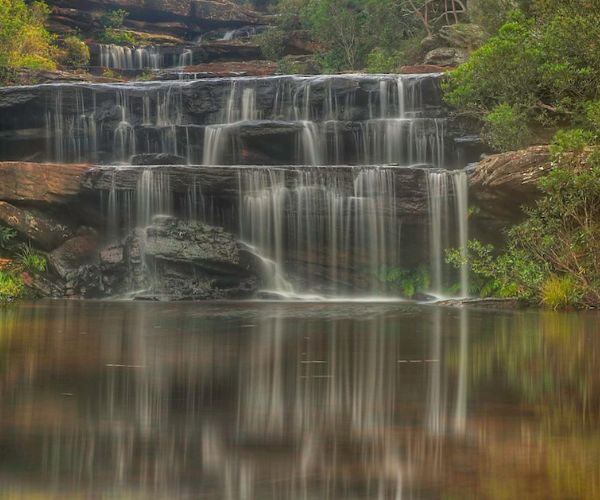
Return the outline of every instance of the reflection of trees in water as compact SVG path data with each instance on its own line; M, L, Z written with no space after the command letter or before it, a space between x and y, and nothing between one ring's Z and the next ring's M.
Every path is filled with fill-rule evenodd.
M593 489L598 473L590 470L592 444L569 438L569 445L558 447L540 429L537 419L524 420L514 396L538 405L550 394L555 396L540 412L545 417L551 404L571 409L572 415L591 420L592 408L583 413L580 394L593 409L598 376L589 372L598 358L597 326L580 316L467 312L433 308L409 310L338 311L331 315L283 306L233 312L226 309L164 305L125 304L119 307L98 303L91 305L55 305L42 313L35 308L20 311L4 350L26 354L11 357L8 371L0 373L2 394L11 394L14 415L3 409L4 421L15 421L16 443L28 452L19 459L28 466L40 454L44 457L36 476L51 479L54 487L178 496L201 491L209 498L367 498L436 497L441 490L463 495L465 486L492 498L531 481L539 490L532 498L557 491L582 492L580 479L568 483L556 464L589 479ZM540 477L554 477L554 482L539 488ZM548 370L561 395L545 379ZM498 407L508 415L494 419ZM571 421L572 429L581 429L581 422ZM515 479L496 481L505 474ZM72 398L60 395L72 390Z

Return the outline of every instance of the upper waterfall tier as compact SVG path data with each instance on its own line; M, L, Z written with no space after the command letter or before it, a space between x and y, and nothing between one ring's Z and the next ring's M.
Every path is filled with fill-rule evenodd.
M456 140L461 134L460 128L446 118L447 113L440 99L438 74L424 75L350 75L306 77L290 76L117 84L52 84L0 89L0 152L5 159L67 162L116 163L129 164L135 155L161 153L175 155L172 163L215 165L246 164L322 165L391 163L404 165L427 163L439 166L464 165L470 159Z

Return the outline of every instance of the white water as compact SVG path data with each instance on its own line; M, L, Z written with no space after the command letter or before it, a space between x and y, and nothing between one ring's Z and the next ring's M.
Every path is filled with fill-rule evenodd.
M173 83L118 88L115 105L120 117L113 138L113 157L124 163L132 154L156 150L181 155L192 165L200 149L204 166L222 165L236 159L248 145L239 130L265 125L264 117L297 127L297 141L287 166L277 168L259 167L239 168L238 206L231 209L212 206L201 185L192 185L183 204L175 202L164 174L143 174L138 184L135 203L137 224L148 224L155 213L171 213L177 205L189 217L213 221L219 211L218 224L228 224L225 213L237 213L237 224L229 225L263 264L265 289L286 298L329 299L363 296L391 298L380 276L387 270L414 266L414 248L408 257L405 249L422 243L422 256L429 254L432 293L438 297L469 294L467 266L455 273L444 261L444 251L451 246L465 251L468 235L468 202L466 173L458 170L432 169L425 174L429 216L429 242L403 238L403 217L396 208L414 187L404 187L403 167L386 168L385 164L444 166L446 162L446 119L426 116L423 91L424 77L374 77L337 77L229 79L229 90L203 128L191 123L185 92L204 90L204 85ZM55 153L63 156L86 148L79 134L73 147L65 133L71 122L68 116L48 114L48 126L60 130L62 139L54 144ZM116 194L109 195L109 217L124 217ZM334 169L350 153L355 155L359 166ZM79 126L85 128L90 116L82 96ZM348 85L367 86L372 92L339 91ZM153 137L140 135L140 123ZM88 128L85 137L89 144L94 131ZM275 88L275 92L265 92L266 86ZM352 120L357 113L365 120Z

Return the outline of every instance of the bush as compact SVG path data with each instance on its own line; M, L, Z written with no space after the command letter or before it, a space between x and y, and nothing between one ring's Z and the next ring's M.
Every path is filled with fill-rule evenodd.
M543 284L541 290L541 301L545 306L555 310L562 309L575 305L579 299L575 285L572 278L569 276L564 276L560 277L556 276L550 276Z
M63 59L63 64L69 67L79 69L88 67L90 62L90 52L89 48L84 41L75 35L66 37L63 41L64 52Z
M25 244L27 245L23 245L17 255L17 259L19 263L26 271L35 272L45 272L47 268L47 263L45 258L36 252L30 244Z
M11 272L0 271L0 302L7 302L21 297L24 295L25 289L24 285L21 279Z
M581 152L594 141L595 136L592 132L581 129L573 129L569 130L558 130L554 137L550 148L551 154L555 157L568 152Z
M56 69L55 61L56 51L52 44L54 37L48 33L44 25L46 19L50 11L44 2L36 1L29 5L23 0L0 0L0 68L17 68L22 67L34 69Z
M128 15L128 12L122 9L117 9L115 10L111 10L104 13L102 15L100 18L100 24L106 29L121 28L123 25L125 20Z
M567 156L539 183L543 194L533 208L526 210L526 220L508 231L506 248L501 254L495 254L492 247L476 242L469 242L467 261L476 280L482 295L504 296L508 294L520 298L557 307L572 305L580 307L600 307L600 155L591 153L582 165L578 155ZM456 265L461 264L457 251L449 252L449 261Z
M400 55L396 52L389 54L382 49L378 47L370 52L367 58L367 66L366 71L369 73L392 73L397 72L400 65L399 63Z
M487 143L495 149L502 152L518 149L527 144L530 134L527 124L527 119L526 115L517 109L506 104L500 104L485 116L482 136Z
M269 60L274 61L278 61L284 55L286 35L284 31L278 28L270 28L255 37L264 57Z
M137 37L133 33L123 30L108 28L101 32L98 36L99 41L106 44L123 45L136 45L139 41Z
M380 271L378 275L378 280L383 284L385 289L389 291L393 291L400 294L403 298L412 299L418 293L426 292L430 287L431 279L428 270L424 268L419 268L415 270L410 270L394 267L392 268L385 268Z

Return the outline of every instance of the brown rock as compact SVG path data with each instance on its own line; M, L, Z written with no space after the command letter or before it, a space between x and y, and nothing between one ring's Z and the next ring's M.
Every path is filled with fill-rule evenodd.
M8 203L0 201L0 224L13 228L20 234L22 238L32 241L36 246L48 251L54 249L73 235L73 229L35 210L25 210L14 206Z
M552 168L548 145L541 146L533 146L526 149L490 156L479 162L470 175L469 179L472 190L480 196L493 197L525 198L533 196L538 192L537 181Z
M98 259L98 250L99 240L93 235L82 235L73 237L62 244L48 255L48 260L51 266L61 277L66 278L72 273L76 272L80 266L88 264L95 263Z
M470 53L464 49L452 47L441 47L428 52L425 58L424 63L427 65L433 65L447 67L455 67L467 61Z
M60 203L64 203L79 193L82 177L92 166L81 164L55 164L20 162L0 162L0 200L13 202L18 201Z

